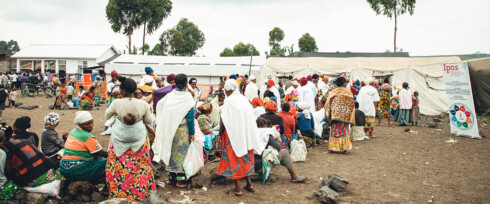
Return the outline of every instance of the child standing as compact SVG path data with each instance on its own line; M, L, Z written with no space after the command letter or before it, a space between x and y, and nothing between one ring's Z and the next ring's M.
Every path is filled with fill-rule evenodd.
M66 90L67 94L66 92L67 97L67 101L71 102L73 100L73 96L75 93L74 87L70 84L66 86Z
M419 95L417 91L415 91L412 98L412 109L411 120L412 126L416 126L420 127L420 124L419 126L418 122L420 119L419 101L418 97Z
M16 106L15 105L15 104L17 93L15 86L14 89L13 87L9 95L9 100L12 107Z
M359 103L357 102L355 102L355 120L356 124L353 126L352 127L352 134L351 134L353 143L354 142L357 141L361 141L365 139L364 127L365 125L365 115L363 111L359 110Z

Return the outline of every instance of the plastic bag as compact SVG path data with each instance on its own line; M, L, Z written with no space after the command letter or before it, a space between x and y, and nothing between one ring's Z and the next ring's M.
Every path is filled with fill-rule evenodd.
M204 166L204 162L203 147L199 143L194 140L189 146L189 147L184 160L183 166L186 177L189 178L192 176L197 174L199 170L201 170Z
M301 140L292 140L291 143L291 149L290 156L293 161L293 162L304 161L306 160L307 150L306 145L303 139L299 139Z
M23 187L24 190L31 193L40 193L45 194L49 196L60 198L59 195L59 194L61 187L61 180L56 180L49 183L44 184L36 187Z

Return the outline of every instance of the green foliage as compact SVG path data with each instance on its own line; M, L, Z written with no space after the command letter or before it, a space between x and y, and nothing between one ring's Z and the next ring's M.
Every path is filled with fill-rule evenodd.
M291 45L291 46L287 48L288 54L288 55L292 55L294 52L294 44Z
M163 56L164 54L163 50L163 46L160 44L156 44L153 48L152 50L148 51L148 55L154 55Z
M302 35L302 36L298 41L298 46L302 52L317 52L318 50L315 39L308 33L306 33Z
M276 54L281 52L281 47L280 42L284 39L285 35L283 30L277 27L274 27L269 33L269 46L271 46L271 53L273 49L274 50Z
M148 51L150 48L149 44L145 43L139 50L140 50L142 55L144 55L144 53Z
M232 49L229 48L225 48L220 54L221 57L227 57L236 56Z
M198 28L198 26L184 18L182 18L177 25L173 28L163 32L160 38L164 53L168 53L169 55L190 56L195 55L195 52L203 46L205 42L205 36L203 32Z
M106 16L108 20L111 25L112 30L115 32L121 32L129 37L129 53L131 53L131 36L134 30L138 28L142 23L140 16L141 11L139 5L139 1L131 0L110 0L106 7Z
M0 54L14 54L21 50L20 49L18 45L17 41L13 40L11 40L7 42L5 41L0 41Z
M248 43L249 44L245 44L242 42L240 42L234 46L233 49L233 50L229 48L225 48L220 54L220 56L224 57L235 56L250 56L252 47L253 47L253 56L260 56L260 54L258 50L252 44Z
M371 7L376 13L377 15L382 14L386 16L391 19L394 16L399 16L407 12L408 11L412 16L414 11L416 0L367 0Z
M143 48L145 44L145 37L147 33L151 34L161 26L163 22L163 20L169 16L172 9L172 2L169 0L139 0L140 12L141 16L140 17L144 27L143 32ZM143 54L147 51L143 50L142 53Z

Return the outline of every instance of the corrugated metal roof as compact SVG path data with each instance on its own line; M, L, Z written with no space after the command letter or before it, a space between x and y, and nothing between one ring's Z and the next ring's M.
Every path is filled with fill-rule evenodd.
M155 56L135 55L131 55L123 54L109 62L108 64L125 64L152 65L181 65L204 66L212 65L223 66L250 66L250 57L193 57L171 56ZM252 62L252 66L262 66L265 62L266 58L259 56L254 56Z
M46 58L81 59L97 59L110 49L113 49L117 54L117 51L110 45L61 45L39 44L34 44L29 46L22 48L19 52L12 56L12 58Z

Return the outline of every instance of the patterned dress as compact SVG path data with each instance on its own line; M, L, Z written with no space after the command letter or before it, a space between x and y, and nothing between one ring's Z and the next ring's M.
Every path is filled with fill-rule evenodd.
M247 154L242 157L237 157L232 147L226 131L226 129L221 137L222 147L221 158L218 169L217 174L221 175L234 180L243 178L252 175L254 172L254 154L252 149Z
M114 150L114 146L109 146L109 154L106 167L106 180L109 192L109 198L126 198L130 201L139 201L150 196L150 191L156 191L156 187L154 179L154 173L151 167L151 161L149 151L148 141L146 141L144 145L136 152L130 149L129 149L123 154L117 157Z
M212 131L212 133L207 135L205 135L205 148L208 155L214 155L220 148L219 142L219 138L215 131ZM212 125L213 123L210 118L210 117L204 114L201 114L197 119L199 126L201 130L208 130L212 129ZM211 143L210 144L210 145L207 144Z
M353 147L350 138L350 125L355 124L355 116L353 95L352 92L344 87L338 87L330 92L325 107L327 117L329 120L330 127L329 148L330 151L337 151L341 152L349 150Z
M380 117L385 117L385 118L390 116L390 105L391 91L387 85L383 85L379 93L380 97L380 102L379 100L377 110L379 118Z
M177 130L173 139L172 144L171 154L168 166L166 168L166 173L168 177L169 175L170 180L184 181L188 179L185 175L183 165L186 154L189 147L189 130L188 123L186 118L184 118L177 129Z

